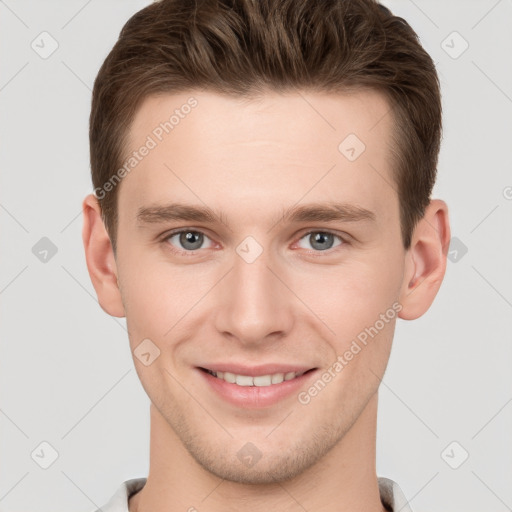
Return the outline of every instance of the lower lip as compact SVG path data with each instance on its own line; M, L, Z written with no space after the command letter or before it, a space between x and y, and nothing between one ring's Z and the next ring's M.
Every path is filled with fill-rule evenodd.
M236 406L243 408L262 408L271 406L298 392L316 371L313 370L293 379L277 384L273 384L269 386L240 386L236 384L229 383L198 368L198 371L215 392L228 402Z

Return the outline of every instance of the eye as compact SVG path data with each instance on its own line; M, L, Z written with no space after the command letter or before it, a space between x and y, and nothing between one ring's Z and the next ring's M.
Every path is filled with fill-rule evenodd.
M162 240L170 245L178 252L187 253L192 253L200 249L210 248L214 245L211 239L201 231L186 229L187 230L176 231L169 234ZM343 237L334 233L327 231L310 231L301 237L298 243L300 248L311 249L315 252L323 252L338 246L347 244ZM304 240L307 246L302 245ZM335 242L338 238L338 243Z
M199 231L189 230L182 230L169 234L164 240L183 252L189 252L204 248L208 248L212 246L211 241L205 234ZM211 243L206 247L201 247L206 239ZM175 243L179 244L177 247Z
M312 249L316 251L325 251L340 245L345 242L342 237L333 233L325 231L310 231L301 238L299 242L305 240L311 246L307 247L301 246L303 248L308 249ZM341 241L334 245L334 242L336 238Z

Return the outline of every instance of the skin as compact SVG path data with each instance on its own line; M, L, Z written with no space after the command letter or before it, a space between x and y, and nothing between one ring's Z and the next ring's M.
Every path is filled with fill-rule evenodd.
M390 151L392 122L387 101L378 92L364 91L348 95L311 92L279 94L270 91L257 100L241 100L205 91L146 98L131 127L127 153L140 147L155 127L193 96L199 104L123 179L118 189L119 225L115 256L101 217L97 199L92 195L85 197L83 236L88 269L102 309L112 316L126 316L132 352L147 337L160 349L160 355L147 367L134 355L134 365L151 402L150 469L146 486L129 500L130 511L239 511L382 511L375 467L378 389L389 359L396 318L411 320L425 314L437 294L445 272L450 232L447 204L434 198L414 231L411 248L406 251L401 241L398 198L392 177ZM319 369L302 389L306 391L366 327L372 326L395 302L402 308L307 405L299 403L296 393L264 409L237 407L224 401L211 390L195 366L209 362L291 363ZM320 221L291 223L282 218L283 210L300 204L346 202L375 212L375 221ZM145 224L136 219L139 208L179 202L223 212L211 223L171 220ZM367 149L352 163L337 148L349 133L356 133ZM165 235L178 228L204 233L203 244L190 255L190 245L180 244L179 236L165 239ZM264 250L254 262L248 264L235 250L247 236L252 236ZM249 440L263 456L253 467L246 467L236 454ZM323 251L312 239L310 232L335 233Z

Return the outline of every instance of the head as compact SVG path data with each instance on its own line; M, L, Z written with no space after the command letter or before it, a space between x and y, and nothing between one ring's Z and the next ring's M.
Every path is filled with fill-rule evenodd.
M102 308L113 316L126 316L135 366L152 403L198 464L220 477L243 482L271 482L298 474L327 454L352 428L376 393L387 363L397 318L412 319L422 315L432 303L444 275L449 232L446 204L430 198L435 179L441 132L441 102L436 68L408 24L374 1L225 0L200 2L161 0L140 11L128 21L95 80L90 123L91 168L95 194L85 199L84 241L89 270ZM284 385L294 391L278 400L243 406L226 398L206 370L222 371L234 367L241 372L278 375L283 368L308 372ZM263 456L255 467L245 467L237 453L250 441ZM147 366L136 356L139 349L153 354ZM295 416L268 437L287 411Z

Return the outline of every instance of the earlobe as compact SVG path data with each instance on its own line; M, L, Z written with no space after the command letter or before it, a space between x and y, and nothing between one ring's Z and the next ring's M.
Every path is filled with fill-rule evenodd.
M101 210L98 199L91 193L83 200L83 223L82 236L85 252L87 267L101 307L107 313L116 317L124 317L125 313L117 278L117 267L111 242L101 216Z
M430 307L441 285L446 270L447 256L451 234L448 215L448 207L444 201L435 199L428 205L422 218L418 223L413 233L411 245L406 256L404 277L400 294L400 302L402 306L399 317L408 320L416 319L424 314Z

